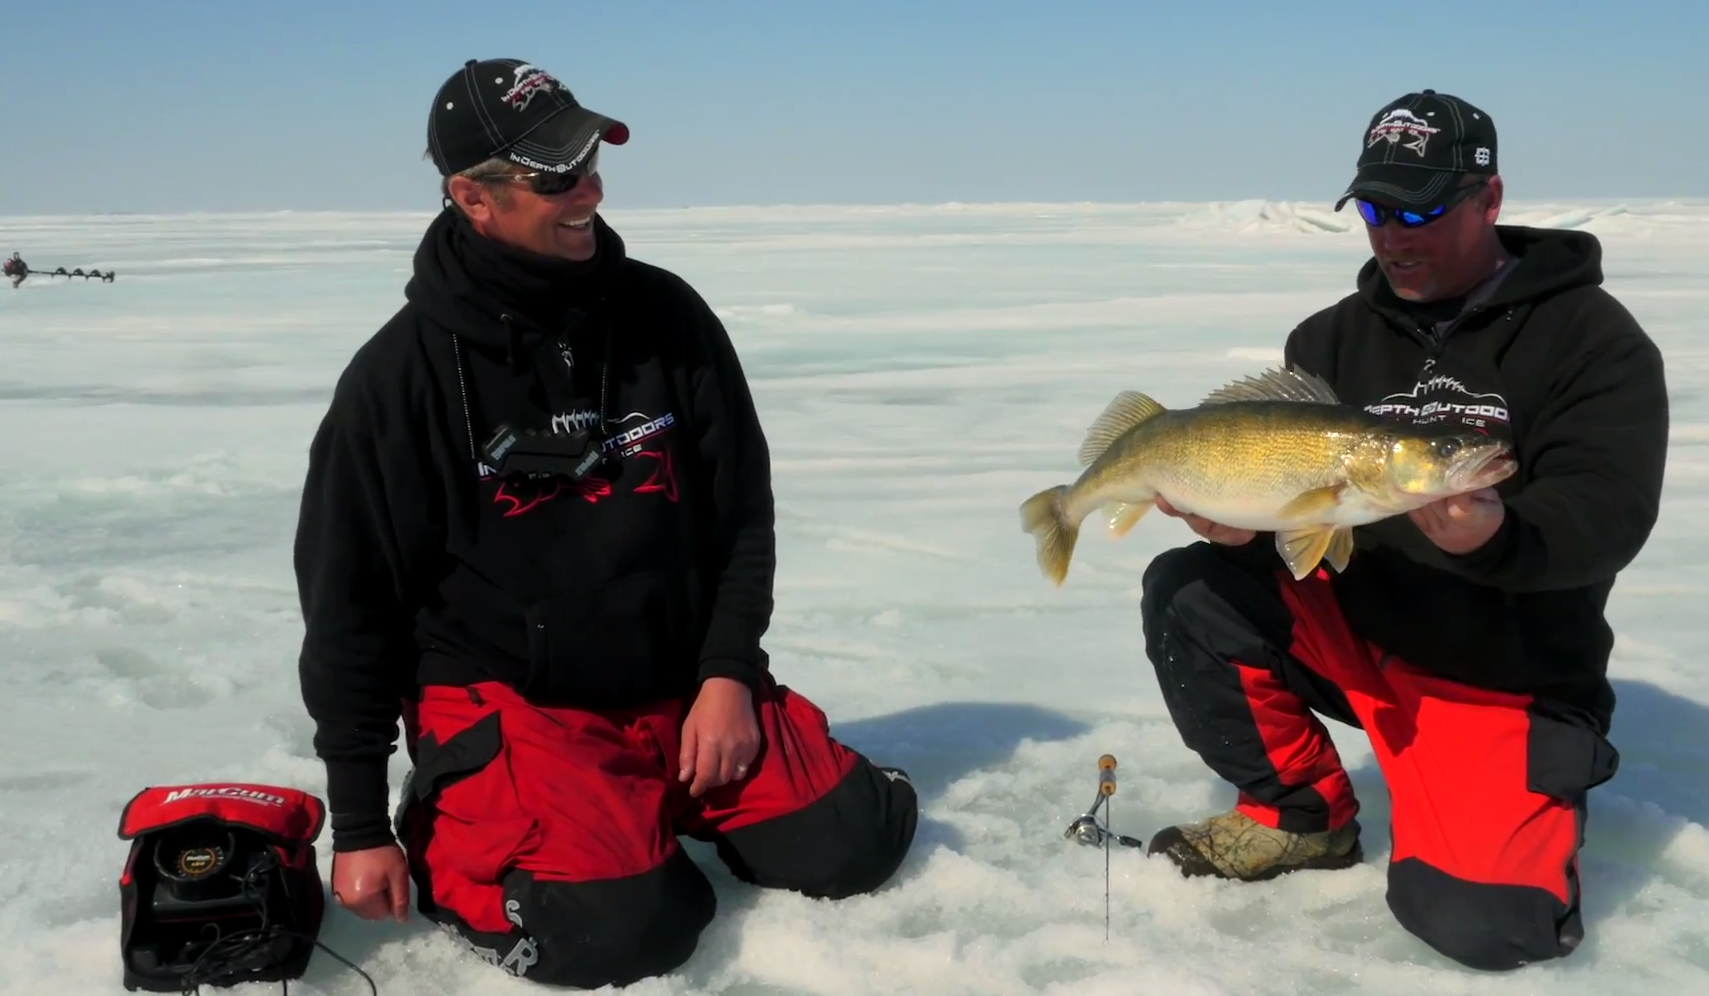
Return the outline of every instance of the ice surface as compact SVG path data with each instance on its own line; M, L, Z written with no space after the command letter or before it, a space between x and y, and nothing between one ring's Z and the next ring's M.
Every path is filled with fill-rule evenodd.
M1152 554L1187 537L1179 522L1149 516L1121 543L1083 542L1067 586L1055 591L1040 577L1015 509L1035 489L1073 477L1081 430L1117 390L1136 387L1178 404L1271 361L1296 321L1346 292L1365 253L1362 233L1326 205L1252 201L1215 204L923 205L607 212L637 255L680 271L719 309L739 346L774 446L781 564L770 650L780 675L824 705L845 740L916 775L925 801L917 848L881 894L833 905L740 887L699 847L720 892L721 914L687 967L634 993L825 994L1676 993L1709 991L1709 631L1701 622L1709 580L1709 204L1510 204L1506 220L1581 228L1604 238L1609 284L1664 347L1673 392L1674 446L1656 538L1615 591L1618 778L1595 792L1583 867L1590 938L1573 958L1506 977L1468 972L1438 957L1395 925L1383 903L1387 799L1360 734L1334 729L1366 807L1368 862L1349 872L1300 874L1258 887L1191 880L1132 851L1112 855L1110 942L1104 942L1104 855L1060 838L1092 797L1100 752L1121 759L1116 828L1136 836L1228 806L1233 795L1178 743L1142 654L1137 605L1140 574ZM0 669L9 702L0 742L0 994L117 993L118 809L145 784L238 777L324 788L295 682L299 622L288 554L306 445L347 356L394 310L425 215L275 215L0 219L0 255L18 249L36 266L116 268L115 284L34 278L0 294ZM423 924L373 925L332 910L322 939L372 972L383 994L531 993ZM366 993L360 978L322 955L293 993Z

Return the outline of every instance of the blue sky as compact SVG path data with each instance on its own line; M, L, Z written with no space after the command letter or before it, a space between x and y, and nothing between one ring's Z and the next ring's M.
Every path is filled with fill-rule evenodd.
M1337 0L1034 1L583 2L155 0L7 3L0 19L0 214L213 210L436 209L437 180L423 152L426 109L438 84L468 57L523 57L562 78L585 104L629 122L634 140L601 158L613 206L989 200L1332 199L1346 181L1364 122L1385 100L1427 86L1480 103L1497 121L1510 198L1709 196L1709 128L1703 124L1709 3L1654 0L1441 2L1423 7Z

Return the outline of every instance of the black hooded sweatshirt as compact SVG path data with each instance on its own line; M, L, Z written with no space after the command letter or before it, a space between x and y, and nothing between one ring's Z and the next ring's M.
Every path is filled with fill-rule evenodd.
M1603 613L1617 574L1638 555L1658 517L1670 413L1661 353L1628 311L1601 287L1601 244L1589 233L1498 225L1498 234L1511 259L1499 273L1463 299L1420 307L1396 298L1373 258L1359 272L1356 292L1302 322L1286 340L1285 360L1325 377L1344 402L1410 421L1456 421L1512 442L1520 469L1497 487L1506 508L1503 526L1486 545L1462 556L1442 552L1404 515L1355 529L1356 551L1345 572L1331 579L1352 630L1401 660L1454 681L1546 699L1552 708L1577 712L1607 732L1614 701L1605 675L1614 637ZM1280 564L1268 535L1244 548L1260 559Z
M312 442L293 555L306 631L298 665L304 702L316 725L315 749L326 765L335 850L387 844L387 759L394 750L401 705L420 685L503 681L541 704L613 708L693 693L704 678L724 675L755 685L769 664L760 644L772 611L775 546L769 453L741 367L723 327L699 295L674 274L626 257L623 240L596 216L597 255L585 264L547 258L484 239L449 207L429 227L416 253L404 307L353 355ZM579 482L565 477L497 478L480 454L500 424L543 431L589 430L606 441L606 462Z

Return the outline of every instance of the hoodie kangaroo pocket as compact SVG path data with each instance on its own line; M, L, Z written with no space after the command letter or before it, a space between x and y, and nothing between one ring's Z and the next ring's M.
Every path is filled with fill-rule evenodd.
M526 608L530 655L529 673L522 691L530 700L546 704L599 708L623 707L690 692L697 672L695 649L689 631L691 623L683 570L660 569L636 573L586 591L533 603Z

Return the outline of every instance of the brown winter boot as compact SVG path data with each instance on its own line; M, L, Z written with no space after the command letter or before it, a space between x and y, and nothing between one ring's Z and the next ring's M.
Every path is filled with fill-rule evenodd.
M1291 833L1272 829L1235 810L1196 823L1164 828L1153 837L1147 854L1163 854L1177 864L1185 876L1211 876L1248 881L1262 881L1300 869L1337 869L1350 867L1362 861L1359 824L1356 819L1333 831L1310 833Z

